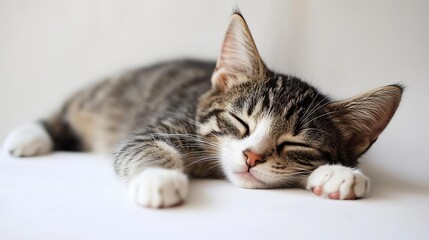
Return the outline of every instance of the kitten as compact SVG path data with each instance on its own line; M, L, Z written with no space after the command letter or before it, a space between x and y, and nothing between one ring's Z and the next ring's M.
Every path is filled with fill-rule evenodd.
M370 189L369 180L356 166L358 158L373 144L389 122L398 107L402 93L402 87L398 85L385 86L343 101L333 101L308 84L295 77L274 72L268 69L260 57L246 22L240 13L236 12L232 15L217 63L188 60L167 62L128 72L118 77L107 79L81 91L71 97L57 113L39 122L13 130L5 141L6 148L13 156L26 157L46 154L54 150L92 151L113 153L115 173L128 184L131 196L138 205L155 208L172 206L182 203L187 195L188 177L223 177L239 187L255 188L301 187L312 191L319 196L334 199L355 199L365 197Z

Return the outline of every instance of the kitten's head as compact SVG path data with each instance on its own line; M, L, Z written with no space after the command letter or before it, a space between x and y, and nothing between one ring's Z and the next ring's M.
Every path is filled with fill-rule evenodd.
M197 111L198 133L209 141L208 148L219 158L225 176L236 185L248 188L268 188L303 184L308 174L319 166L329 163L340 163L346 166L356 166L358 157L368 149L387 125L399 104L403 88L396 85L386 86L343 101L332 101L313 87L297 78L273 72L267 68L260 57L244 18L239 14L234 14L231 19L212 80L212 89L201 97Z

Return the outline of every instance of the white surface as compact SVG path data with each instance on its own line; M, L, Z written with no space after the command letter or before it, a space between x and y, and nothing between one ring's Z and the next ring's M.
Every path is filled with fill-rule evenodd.
M46 157L18 159L2 155L0 163L0 239L10 240L19 239L71 239L253 239L428 239L427 225L429 221L429 188L424 186L384 174L383 181L376 180L369 198L357 201L338 201L319 198L307 191L298 189L266 190L256 190L242 189L220 180L192 180L188 199L185 205L170 209L155 210L139 208L130 201L125 187L115 177L108 158L93 155L57 153Z
M236 0L249 24L262 57L270 67L303 77L334 97L343 98L386 84L401 82L407 87L397 114L380 138L362 160L365 174L371 177L373 188L368 199L352 202L342 202L320 199L302 190L275 190L259 191L240 189L226 183L217 181L192 181L188 203L183 207L160 211L139 209L129 201L125 187L116 180L109 163L100 157L75 154L57 154L37 159L14 159L4 156L0 157L0 239L136 239L151 239L175 236L197 239L207 238L254 239L258 238L287 239L323 238L338 239L429 239L427 227L429 223L429 165L427 149L429 107L429 66L429 2L416 0L348 1L339 0L323 1L274 1ZM229 0L205 1L196 0L136 1L29 0L25 1L0 1L0 141L11 128L34 120L53 110L73 91L99 77L131 67L172 57L189 56L215 59L219 50L232 4Z

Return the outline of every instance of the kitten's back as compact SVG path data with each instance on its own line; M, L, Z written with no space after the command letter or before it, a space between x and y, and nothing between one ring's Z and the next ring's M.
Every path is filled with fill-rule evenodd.
M215 66L214 62L210 62L194 60L178 60L162 63L126 72L117 76L108 78L89 87L83 89L71 97L56 114L42 122L52 137L56 150L66 150L110 152L119 139L128 134L132 129L144 127L155 123L161 118L172 117L182 114L194 116L197 100L201 94L210 88L210 77Z

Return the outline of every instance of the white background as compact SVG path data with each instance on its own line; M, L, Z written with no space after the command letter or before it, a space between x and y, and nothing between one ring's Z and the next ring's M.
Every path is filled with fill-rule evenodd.
M335 98L345 98L383 85L400 82L407 87L401 105L389 126L362 160L364 170L374 181L373 198L382 203L358 210L368 212L381 210L390 197L400 194L396 199L409 199L405 202L393 202L386 211L396 211L394 206L405 215L388 216L393 225L388 225L386 231L399 231L390 237L399 237L414 234L416 238L427 236L422 223L428 222L429 210L427 197L429 193L429 158L426 150L428 145L429 89L429 1L348 1L340 0L324 1L288 0L270 1L243 0L236 1L247 21L263 58L268 66L276 70L300 76ZM39 119L61 105L62 101L75 90L106 75L159 60L182 57L195 57L207 59L216 59L234 2L227 0L206 1L196 0L133 1L129 0L73 0L67 1L47 0L29 1L1 0L0 8L0 142L12 127ZM26 197L17 199L11 196L17 192L14 186L28 186L22 179L19 170L35 166L16 162L3 156L3 169L0 173L3 183L3 200L13 208L15 200L24 201ZM17 226L25 216L9 211L10 216L15 216ZM34 214L44 215L43 208L38 209L37 204L32 207ZM359 222L372 222L360 215ZM54 174L47 165L44 174ZM332 232L325 229L320 232L327 236ZM9 229L10 237L19 229ZM220 193L223 185L214 184ZM247 232L254 226L247 226L242 230ZM238 190L226 187L231 194ZM12 175L17 182L8 182ZM46 235L35 234L46 240ZM17 170L6 171L7 166ZM31 222L25 221L26 226L31 226ZM328 210L319 210L321 215ZM312 231L308 225L305 231ZM194 196L192 203L198 202ZM231 208L236 206L225 204Z

